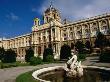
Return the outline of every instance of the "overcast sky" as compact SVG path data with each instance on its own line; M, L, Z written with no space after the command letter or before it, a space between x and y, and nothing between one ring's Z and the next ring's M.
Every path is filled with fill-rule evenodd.
M68 18L66 19L74 20L79 19L86 18L102 14L108 12L110 12L110 0L52 0L54 6L58 9L60 10L58 11L60 11L63 18ZM50 3L50 0L44 0L44 1L40 9L40 12L42 12L47 8L49 3Z
M53 2L53 6L60 11L62 18L62 19L66 19L65 18L72 21L90 17L98 15L105 13L110 12L110 0L0 0L0 37L4 37L2 36L8 37L12 37L24 34L29 33L31 32L31 28L33 24L33 19L36 17L40 18L42 21L42 16L44 11L49 7L51 1Z

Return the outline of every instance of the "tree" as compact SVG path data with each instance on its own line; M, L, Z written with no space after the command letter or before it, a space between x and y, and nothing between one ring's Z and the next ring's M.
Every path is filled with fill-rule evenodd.
M75 46L78 51L79 52L83 52L83 50L85 46L82 41L77 41L75 45Z
M92 47L90 43L91 42L87 40L85 44L85 48L88 48L84 51L89 54L92 52Z
M61 47L60 54L60 59L69 59L67 58L71 57L71 49L69 45L65 44Z
M34 57L34 52L32 48L30 48L26 50L25 60L26 62L30 62L31 57Z
M0 47L0 59L1 61L5 53L5 51L3 47Z
M43 61L47 61L47 59L46 59L48 55L54 56L53 55L53 49L51 48L45 48L43 54Z
M110 40L108 39L106 39L105 44L105 46L109 46L110 48Z
M99 58L100 61L103 62L110 62L110 49L108 48L104 48L101 52Z
M3 57L2 62L7 63L11 63L16 62L16 56L17 56L14 50L11 49L7 49L9 50L5 51L5 53Z
M87 49L91 49L91 46L90 41L86 41L85 46Z
M96 39L94 45L95 43L95 47L102 48L106 46L107 46L107 40L105 36L103 36L105 35L100 32L98 32Z

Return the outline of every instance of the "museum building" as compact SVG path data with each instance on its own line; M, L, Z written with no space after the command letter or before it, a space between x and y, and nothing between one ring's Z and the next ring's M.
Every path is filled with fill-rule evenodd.
M81 41L84 43L87 41L90 41L91 45L94 46L94 42L96 38L97 32L99 31L103 33L109 40L110 36L110 14L108 13L107 13L100 15L84 19L72 22L62 21L61 18L60 12L55 8L51 5L50 6L50 7L45 10L43 15L43 19L44 23L42 24L40 24L40 19L38 18L34 18L34 24L32 28L32 32L28 34L23 35L8 39L2 39L0 42L0 47L4 47L5 50L10 49L10 48L14 50L17 54L17 58L19 59L22 58L22 59L24 58L26 53L25 50L30 47L32 47L34 51L34 55L37 56L43 57L43 53L44 49L48 47L51 42L51 47L53 48L54 56L54 58L59 59L60 57L60 50L62 45L66 44L70 45L70 47L76 43L76 42L80 40Z

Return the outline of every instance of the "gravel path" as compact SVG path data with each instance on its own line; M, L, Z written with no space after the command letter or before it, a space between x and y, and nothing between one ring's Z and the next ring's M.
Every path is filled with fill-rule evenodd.
M8 68L4 69L0 69L0 82L15 82L16 77L23 73L36 69L47 67L55 66L59 66L60 65L60 66L65 64L61 63L61 64L47 64L35 66L31 66L19 67Z
M103 63L99 62L99 57L98 56L96 57L87 57L85 61L82 62L83 65L95 66L104 67L109 67L110 69L110 63Z

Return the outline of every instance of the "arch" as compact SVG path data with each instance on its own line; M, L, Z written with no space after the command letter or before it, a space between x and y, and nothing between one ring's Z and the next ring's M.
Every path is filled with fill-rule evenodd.
M92 24L92 31L97 31L97 24L98 23L94 22Z
M77 31L76 33L77 37L77 39L81 39L81 36L82 32L81 31Z
M107 21L105 20L103 20L99 23L101 23L101 27L100 31L105 35L107 34L108 28Z
M44 45L44 49L46 49L46 45Z
M38 38L39 44L41 42L41 38L39 36Z
M80 25L76 26L77 28L77 30L81 30L82 26Z
M96 36L98 29L99 29L98 26L97 22L92 22L91 25L91 35L92 37Z
M75 46L74 43L71 43L71 49L74 49Z
M46 36L43 36L43 41L46 42Z
M38 55L42 54L41 53L41 48L42 47L38 46Z
M56 19L56 14L54 14L54 19Z
M107 23L107 21L106 20L102 20L101 22L101 26L105 26Z
M71 41L73 38L73 32L72 33L71 31L69 36Z

